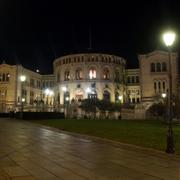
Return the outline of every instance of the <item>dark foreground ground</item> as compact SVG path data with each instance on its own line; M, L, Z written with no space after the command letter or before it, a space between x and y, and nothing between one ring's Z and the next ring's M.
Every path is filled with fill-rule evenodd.
M158 180L163 179L176 180L180 179L180 157L176 155L167 155L167 154L149 149L139 148L135 146L125 145L119 143L82 136L63 132L55 129L42 126L37 124L24 121L3 119L0 119L0 180L4 179L9 180L33 180L37 179L42 180L54 180L58 179L75 180L114 180L118 179L129 180L135 179L140 180Z
M153 148L158 150L165 151L166 146L167 125L160 121L144 120L84 120L62 119L60 120L46 120L32 121L34 122L53 127L63 130L73 132L90 135L109 139L121 142L126 143L132 144L144 147ZM176 150L176 154L180 154L180 124L174 124L173 126L175 146Z

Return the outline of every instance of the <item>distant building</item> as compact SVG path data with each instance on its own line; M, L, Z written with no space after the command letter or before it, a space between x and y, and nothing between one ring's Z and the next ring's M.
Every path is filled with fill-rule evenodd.
M163 51L155 51L151 53L143 55L139 55L139 69L126 69L126 61L124 58L113 55L97 53L88 53L68 55L56 59L53 64L54 73L49 75L42 75L36 72L34 72L25 68L20 65L9 65L4 62L0 65L0 112L5 112L17 110L20 110L21 101L23 96L25 99L25 110L32 111L43 110L44 107L49 111L55 110L58 111L66 104L71 104L72 101L78 102L83 99L90 98L106 99L112 102L117 102L133 104L140 104L147 108L163 93L167 93L169 85L168 72L169 66L168 62L169 54ZM178 57L177 53L171 53L171 62L173 85L173 96L179 96L179 86ZM23 84L20 80L21 75L26 75L26 80Z
M46 97L49 95L46 95L44 90L47 88L54 90L54 76L52 75L41 75L25 68L20 65L10 65L3 63L4 64L0 64L0 112L19 111L21 107L21 103L22 97L25 98L24 107L25 105L25 110L29 111L34 110L34 109L40 101L41 102L48 105L48 104L52 103L53 105L53 101L52 97ZM26 76L26 80L27 81L23 82L23 87L20 78L21 74Z
M168 52L160 51L155 51L150 53L142 55L139 55L140 82L141 96L141 100L143 104L147 107L148 107L159 97L161 97L162 93L168 93L169 83L169 74L168 76L169 70L169 54ZM179 96L178 90L179 86L179 77L178 66L179 68L178 61L178 57L177 53L171 53L171 66L172 86L172 91L174 96Z

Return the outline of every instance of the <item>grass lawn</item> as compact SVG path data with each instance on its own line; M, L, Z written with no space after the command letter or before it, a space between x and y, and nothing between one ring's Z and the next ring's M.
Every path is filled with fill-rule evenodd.
M145 147L148 147L160 150L165 151L166 147L166 143L167 125L166 125L159 121L141 120L83 120L63 119L61 120L35 120L31 122L33 122L53 127L63 130L73 132L90 135L96 136L113 140L126 143L133 144ZM174 125L173 128L175 140L175 144L176 148L175 150L177 154L180 154L180 125Z

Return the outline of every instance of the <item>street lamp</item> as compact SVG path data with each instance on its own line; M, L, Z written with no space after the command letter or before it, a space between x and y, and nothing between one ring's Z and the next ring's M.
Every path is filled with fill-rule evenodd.
M70 101L68 90L67 92L67 88L68 87L64 86L63 85L62 90L64 93L64 111L65 117L67 117L69 112L68 113L69 105L68 107L69 103L69 99Z
M52 100L54 93L53 91L47 88L46 90L45 88L46 99L47 97L46 102L46 104L49 105L49 97L50 99L50 104L51 106L53 102L52 101Z
M163 106L163 118L166 122L167 120L166 121L167 107L167 94L165 93L163 93L161 94Z
M25 101L23 90L23 87L24 83L26 80L26 76L25 75L21 75L20 77L21 85L21 119L23 119L24 103Z
M122 95L119 95L118 98L121 103L122 101L122 97L123 99Z
M168 49L168 63L169 67L168 72L169 83L168 96L168 124L167 141L167 147L166 152L169 153L174 153L175 150L174 145L174 140L172 126L172 112L173 108L172 103L172 81L171 58L171 48L170 48L173 44L175 40L176 36L176 34L172 31L168 31L163 34L163 40Z
M165 93L163 93L161 94L162 98L166 98L167 96L167 94Z
M121 119L121 107L122 109L121 105L123 97L124 96L120 95L119 94L118 99L120 103L120 114L119 118Z

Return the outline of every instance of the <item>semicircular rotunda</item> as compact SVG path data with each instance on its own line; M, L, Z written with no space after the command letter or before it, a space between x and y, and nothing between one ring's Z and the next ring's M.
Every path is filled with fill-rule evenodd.
M105 54L89 53L85 54L79 54L67 55L59 58L54 61L55 88L57 102L60 104L64 104L66 101L71 102L71 100L77 101L88 98L92 98L105 99L114 102L118 101L120 96L122 103L125 96L125 67L126 63L125 59L114 55Z

